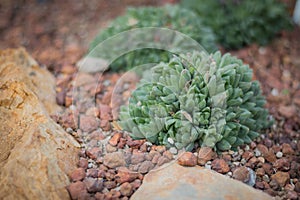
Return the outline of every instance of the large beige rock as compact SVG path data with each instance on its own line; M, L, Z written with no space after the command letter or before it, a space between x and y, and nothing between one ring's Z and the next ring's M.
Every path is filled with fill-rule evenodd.
M172 199L189 200L246 200L272 200L270 196L243 183L229 178L210 170L204 169L198 166L194 167L185 167L178 165L175 161L171 164L167 164L156 170L151 172L145 176L142 185L132 197L131 200L138 200L142 199L145 200L168 200Z
M39 67L35 61L28 55L24 49L0 51L0 154L0 199L69 199L69 195L65 187L70 183L67 174L74 169L77 161L77 155L79 144L57 124L50 118L48 113L56 112L59 108L55 102L54 79L48 71Z

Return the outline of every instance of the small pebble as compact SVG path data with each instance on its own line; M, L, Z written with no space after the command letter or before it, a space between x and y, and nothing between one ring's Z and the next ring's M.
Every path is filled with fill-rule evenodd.
M246 145L244 149L246 150L244 151L249 151L250 149L249 145Z
M206 163L204 167L207 169L211 169L211 164Z
M279 151L276 153L276 157L279 158L281 158L283 155L283 153Z
M256 157L257 157L261 156L261 152L257 149L255 149L254 152Z
M169 150L172 154L176 155L178 152L178 151L175 147L171 147Z
M168 138L167 140L170 144L174 144L174 140L172 138Z
M73 129L69 127L66 129L66 132L70 134L73 133Z

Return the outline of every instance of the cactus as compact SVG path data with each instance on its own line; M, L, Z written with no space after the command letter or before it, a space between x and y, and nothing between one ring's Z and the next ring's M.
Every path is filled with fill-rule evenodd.
M196 146L208 146L220 151L232 149L244 144L249 143L259 135L258 131L267 127L272 123L267 120L268 114L267 110L263 108L265 100L261 93L260 86L257 81L252 81L252 70L240 60L228 54L223 55L219 52L209 55L203 52L193 52L193 53L172 58L168 63L161 63L150 69L148 76L143 78L140 82L129 101L129 106L121 106L119 124L125 130L129 132L134 139L146 139L151 142L157 144L162 144L170 147L174 146L178 149L185 149L190 151Z
M107 29L102 30L90 44L89 52L93 51L93 55L97 55L97 45L110 37L122 32L136 28L154 27L167 28L183 33L195 40L200 44L208 51L212 52L218 49L217 48L214 35L211 29L203 25L201 19L193 12L175 5L169 5L162 7L150 7L128 8L126 14L119 17L114 20ZM120 57L111 64L110 69L113 71L127 70L139 65L147 63L157 63L161 61L168 61L172 54L166 51L157 49L140 49L128 53ZM99 53L102 58L109 60L116 57L114 54L114 49L110 49L109 51ZM110 48L119 48L117 45ZM138 38L135 40L143 40L143 38ZM177 48L181 48L179 44Z

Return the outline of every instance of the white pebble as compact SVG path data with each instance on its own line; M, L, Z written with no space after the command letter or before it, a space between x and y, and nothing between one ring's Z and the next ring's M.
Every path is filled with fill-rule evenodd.
M205 166L206 169L211 169L211 165L206 163Z
M175 147L171 147L169 150L173 155L174 153L174 155L178 153L177 149Z
M279 152L276 153L276 157L279 158L281 158L283 155L283 153L279 151Z
M174 144L174 140L172 138L168 138L167 140L170 144Z
M257 149L255 149L254 152L256 157L257 157L261 156L261 152Z
M245 151L249 151L250 149L249 145L246 145L245 147Z
M230 171L226 174L231 177L233 175L231 171Z
M72 132L73 134L73 129L69 127L66 129L66 132L71 134Z
M274 96L278 96L279 95L279 91L275 88L273 90L272 88L271 94Z

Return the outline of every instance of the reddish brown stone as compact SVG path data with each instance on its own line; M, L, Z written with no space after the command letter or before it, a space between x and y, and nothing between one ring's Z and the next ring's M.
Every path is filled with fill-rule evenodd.
M93 192L98 192L102 191L103 187L103 180L101 179L94 178L90 177L86 177L88 178L85 178L83 182L85 183L86 187L88 192L95 193Z
M101 156L102 152L100 148L98 147L92 147L94 148L88 149L86 150L86 154L89 158L93 159L97 159L97 157Z
M264 189L264 183L259 181L255 183L255 188L262 189Z
M207 147L201 147L198 153L198 161L197 161L199 165L203 165L208 161L212 160L215 156L215 152L211 149L213 148Z
M86 158L82 158L82 156L79 160L78 167L82 168L87 169L88 165L88 160Z
M120 187L120 192L123 196L127 196L129 197L133 192L133 188L131 184L127 182L123 183Z
M233 172L233 178L243 182L245 183L246 182L249 180L250 174L247 168L245 167L240 167L236 168Z
M119 199L121 195L120 191L112 190L111 190L107 193L105 193L105 195L104 199L111 200Z
M224 173L222 174L229 172L230 169L228 165L225 161L226 160L220 159L216 159L212 161L212 169L220 173Z
M173 158L173 154L168 150L164 152L163 155L165 157L170 160L174 159Z
M120 140L117 146L119 149L123 149L125 147L127 140L124 138L120 138Z
M288 106L280 105L278 110L281 115L287 118L290 118L294 116L295 114L296 116L296 108L293 106Z
M98 178L98 172L99 174L98 169L95 169L91 168L93 169L88 169L86 175L88 177Z
M81 115L80 118L80 122L79 126L82 131L86 132L90 132L97 129L99 127L99 123L96 117L95 116L91 116Z
M285 172L278 171L277 173L271 176L271 179L275 181L280 185L278 186L284 187L287 182L288 182L290 178L289 173Z
M187 166L192 167L196 165L197 165L197 158L193 153L189 152L186 152L181 155L179 157L177 161L178 163L179 164L183 166Z
M99 106L100 115L100 119L103 120L110 120L108 121L112 120L111 109L108 105L102 104Z
M141 163L145 160L145 156L144 153L135 151L133 151L133 153L131 157L131 164L135 165L136 164Z
M75 182L76 181L80 181L84 179L86 175L85 170L84 168L78 168L76 169L72 172L70 176L71 180Z
M167 158L163 156L161 156L158 158L157 165L160 166L166 163L170 162L171 161Z
M109 143L113 146L117 146L117 145L119 141L122 136L122 133L118 132L114 132L113 136L112 137L109 141Z
M136 179L130 183L132 186L133 190L135 190L139 188L141 186L142 182L140 179Z
M269 150L268 149L265 145L259 144L258 143L257 148L262 154L262 155L266 155L267 154Z
M290 168L290 161L286 158L283 158L276 160L273 165L274 167L275 168L282 171L288 171Z
M99 192L98 191L95 195L96 200L104 200L105 196L105 194Z
M130 139L132 140L127 140L127 145L133 149L139 149L141 145L146 141L144 140L134 140Z
M294 191L288 191L287 196L286 194L287 199L293 200L297 200L299 198L298 194Z
M283 144L282 145L282 153L285 155L290 155L294 154L294 151L290 144L285 143Z
M115 152L107 154L104 157L103 161L104 165L105 165L110 168L114 168L122 166L125 166L126 164L125 158L123 153L121 152Z
M111 125L109 121L110 120L106 120L102 119L100 122L100 126L103 131L109 131L111 129Z
M253 153L249 151L245 151L242 156L242 158L243 158L247 161L253 157L255 155Z
M110 190L111 189L115 188L117 185L116 181L106 181L102 184L104 184L104 188L106 188Z
M264 163L262 166L262 167L267 174L270 175L273 173L272 165L271 165L268 163Z
M150 161L144 161L140 166L138 170L138 172L143 174L148 172L152 169L154 168L154 164Z
M269 162L271 162L271 163L276 161L276 157L273 151L269 151L265 154L264 155L265 159Z
M80 199L80 198L85 196L86 194L87 196L87 192L86 187L84 183L80 181L74 183L72 183L68 186L68 190L72 199Z
M262 168L258 168L256 171L256 175L261 176L263 176L265 174L265 170Z
M159 157L161 157L159 153L157 151L158 154L153 156L152 161L152 163L157 164L159 159L161 158Z
M166 152L166 147L164 146L155 146L155 150L162 154L165 150Z
M130 182L138 178L139 174L139 173L131 171L125 167L120 167L118 170L118 172L115 177L115 180L119 183Z

